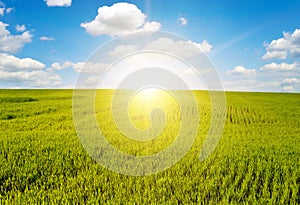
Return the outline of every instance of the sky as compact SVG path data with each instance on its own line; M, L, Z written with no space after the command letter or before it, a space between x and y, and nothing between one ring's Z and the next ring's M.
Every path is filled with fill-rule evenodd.
M137 32L146 31L157 32L161 31L168 32L181 36L188 40L179 45L188 47L193 45L201 48L207 55L214 67L222 83L224 90L245 91L292 92L300 92L300 0L281 1L271 0L258 1L254 0L219 0L213 1L205 0L135 0L127 1L93 0L0 0L0 88L74 88L80 71L84 64L95 51L112 40ZM172 42L176 47L180 42ZM129 50L134 47L122 47Z

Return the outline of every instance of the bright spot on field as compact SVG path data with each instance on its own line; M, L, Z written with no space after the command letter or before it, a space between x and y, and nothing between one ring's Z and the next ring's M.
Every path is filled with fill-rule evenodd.
M153 120L158 121L162 121L166 119L162 119L162 115L158 115L161 117L155 117L155 111L163 112L167 116L171 112L179 109L178 104L176 99L169 91L158 88L154 88L150 87L152 88L147 88L141 89L134 93L130 100L129 107L129 116L132 122L137 128L145 130L149 128L153 122ZM166 122L161 122L164 123Z
M147 100L152 100L150 99L155 100L153 99L157 100L159 96L159 94L162 94L160 93L165 91L162 91L157 88L146 88L144 89L143 89L137 92L137 96L138 94L140 98Z

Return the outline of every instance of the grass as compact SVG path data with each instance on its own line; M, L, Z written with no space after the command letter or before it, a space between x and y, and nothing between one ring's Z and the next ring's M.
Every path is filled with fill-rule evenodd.
M121 175L108 170L93 160L83 148L77 136L72 115L72 90L0 90L0 204L93 204L98 202L108 204L300 204L300 198L300 94L258 93L227 92L227 115L222 137L215 151L203 162L198 161L204 139L208 130L210 116L209 97L205 91L194 91L195 96L197 96L201 120L198 137L187 155L174 166L162 172L153 175L138 177ZM174 136L179 118L174 110L178 109L175 104L168 110L166 118L170 121L166 125L168 130L162 133L158 138L149 142L140 142L129 140L119 133L112 120L110 109L110 102L113 91L104 90L98 92L100 101L96 102L96 114L99 125L107 136L108 141L122 151L137 156L154 153L163 149L174 140ZM143 129L150 125L145 114L140 115L133 110L130 114L136 126Z

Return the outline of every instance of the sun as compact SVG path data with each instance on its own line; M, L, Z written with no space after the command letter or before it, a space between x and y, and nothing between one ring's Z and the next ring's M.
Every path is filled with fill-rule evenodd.
M151 108L159 108L166 107L171 104L169 103L174 103L174 97L169 91L159 87L147 87L136 90L134 93L131 97L130 103L135 106L135 109L140 108L148 109Z
M141 100L148 100L152 101L153 100L157 100L157 99L161 93L161 92L165 92L159 89L160 88L151 87L149 88L145 88L137 91L136 93L137 97L141 98Z
M143 88L136 91L131 97L129 105L129 115L133 123L134 124L141 129L145 129L152 125L151 124L150 115L153 110L158 109L162 111L166 116L170 111L170 107L173 107L177 105L177 102L173 95L168 92L168 91L161 88L155 87L146 87L148 88Z

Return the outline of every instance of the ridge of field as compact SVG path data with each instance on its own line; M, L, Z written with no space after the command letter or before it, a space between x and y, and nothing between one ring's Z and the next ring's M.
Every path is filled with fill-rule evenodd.
M198 101L201 123L198 136L191 150L174 166L162 172L152 175L140 177L132 177L111 172L94 161L86 152L78 139L74 125L72 111L72 98L73 90L0 90L0 204L93 204L97 203L110 204L300 204L300 94L294 93L262 93L226 92L227 106L227 115L222 137L214 152L203 162L198 161L201 149L209 127L211 111L208 92L204 91L193 91ZM165 148L173 139L172 133L176 131L175 124L180 122L178 112L169 112L166 117L172 124L166 126L170 131L162 135L156 141L140 143L129 141L120 135L117 131L110 116L110 103L114 90L99 90L97 93L100 97L95 110L99 125L108 136L108 140L116 147L121 150L137 156L154 153ZM137 126L146 127L148 119L133 112L133 120ZM186 108L188 114L196 114L192 108ZM180 111L174 105L174 110Z

